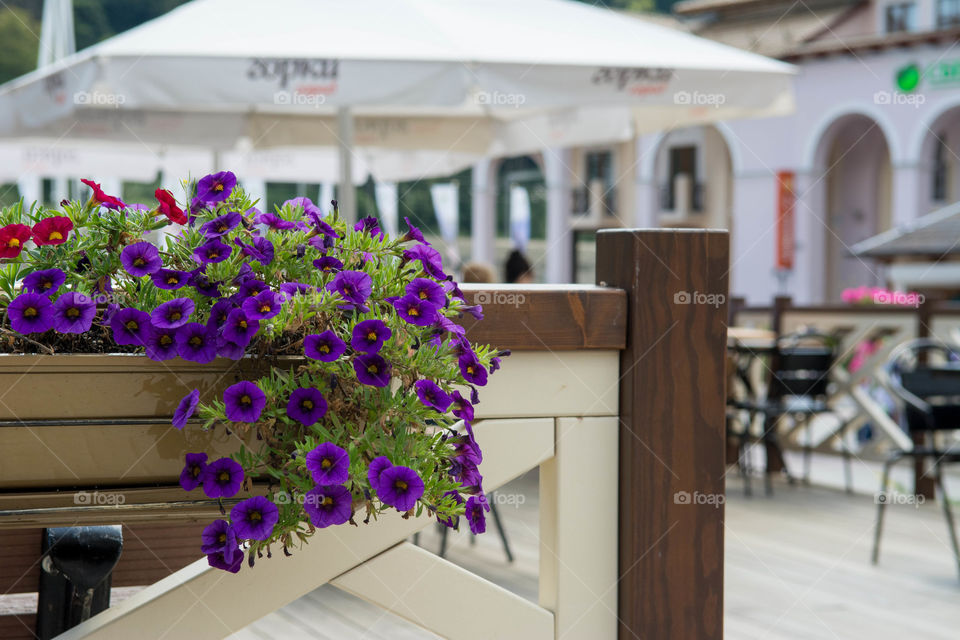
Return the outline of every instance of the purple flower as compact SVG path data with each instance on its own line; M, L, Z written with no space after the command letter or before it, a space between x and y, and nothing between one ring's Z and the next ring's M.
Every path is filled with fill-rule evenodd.
M319 218L321 213L318 207L314 204L310 198L302 196L296 198L290 199L284 202L281 206L281 208L288 207L288 206L294 209L298 208L302 208L304 217L313 218Z
M372 279L370 275L361 271L342 271L337 273L332 282L327 285L327 289L339 293L346 303L340 307L347 309L359 309L363 312L367 310L364 304L372 292Z
M377 354L363 354L357 356L353 361L353 366L358 379L361 383L376 387L384 387L389 386L392 368L389 362Z
M354 231L361 232L368 232L373 238L384 239L384 233L380 227L378 219L372 216L363 218L354 225Z
M224 400L226 408L226 415L229 420L236 422L257 422L266 403L266 397L263 391L253 382L241 381L227 388L224 392Z
M131 308L124 308L119 310L111 316L110 323L114 340L119 345L144 345L149 334L150 324L150 316L145 312Z
M54 316L50 299L46 296L35 293L23 293L8 304L7 313L13 330L21 334L38 333L46 332L53 326Z
M195 307L194 302L188 298L176 298L163 303L153 310L150 315L153 326L163 329L169 329L178 328L186 324Z
M392 335L392 331L387 327L385 323L378 319L369 319L358 323L354 328L352 334L351 345L356 352L373 353L379 352L385 341L389 339Z
M392 464L386 456L380 456L372 460L368 468L367 478L371 486L374 490L379 492L380 475L388 468L392 466Z
M451 516L447 518L442 518L441 516L437 515L438 522L449 528L456 529L459 523L459 516ZM465 501L458 491L452 490L444 493L444 497L450 496L457 505L462 505Z
M204 493L210 498L230 498L238 493L244 480L244 473L240 464L230 458L222 457L208 464L205 468L201 477Z
M307 513L313 526L319 529L334 525L338 525L346 523L352 515L352 496L349 490L342 484L316 486L304 495L304 509Z
M333 272L335 273L343 269L343 263L335 257L329 256L325 256L313 261L314 266L321 271L326 272Z
M199 231L207 238L220 237L228 233L239 225L241 221L241 215L237 212L229 212L213 219L201 226Z
M481 534L485 532L486 527L484 511L491 511L485 495L482 494L478 496L471 496L467 501L465 515L469 523L470 529L473 534Z
M207 297L212 297L216 298L220 297L219 286L220 283L212 281L203 273L199 269L191 273L188 284L194 287L198 293Z
M157 361L163 361L172 359L178 356L176 342L177 329L165 328L161 328L151 325L148 330L145 340L146 356L152 360Z
M263 281L253 278L248 278L239 284L238 295L241 299L245 299L249 297L255 296L260 293L269 290L268 285Z
M255 221L278 231L288 230L296 227L296 223L291 221L287 221L273 213L268 212L266 213L261 213L255 217Z
M274 292L268 290L245 300L242 305L242 309L248 318L256 320L273 318L281 312L282 298Z
M467 382L481 386L487 385L487 371L476 356L473 351L467 349L458 357L458 363L462 376Z
M233 302L229 300L220 300L212 306L208 320L206 325L219 329L226 323L229 313L233 310L234 306Z
M224 243L218 238L213 238L197 248L193 254L196 260L202 264L222 262L230 256L232 250L230 246Z
M279 518L278 508L274 503L262 496L254 496L237 504L231 509L230 516L238 539L248 539L265 541L269 539Z
M311 387L297 389L292 392L287 405L287 413L289 417L307 426L311 426L324 416L327 410L327 402L319 390Z
M215 360L217 353L217 330L196 322L190 322L179 328L176 337L177 353L182 359L203 364Z
M308 284L297 282L285 282L280 285L280 289L287 299L291 298L297 295L308 293L314 288Z
M245 347L229 341L220 336L217 341L217 356L227 358L235 361L242 359L245 353Z
M445 280L447 276L443 271L442 266L442 258L439 252L425 244L419 244L403 252L403 257L405 261L410 261L419 260L424 271L429 275L439 280Z
M474 409L472 404L460 394L460 392L455 390L452 395L453 415L468 422L472 421L474 417Z
M236 185L236 177L231 171L223 171L217 173L211 174L204 177L198 182L197 187L196 199L204 203L216 203L227 199Z
M222 519L214 521L203 530L201 538L202 542L201 551L207 555L222 554L223 558L229 565L239 556L242 560L243 553L239 548L235 532L228 522Z
M414 386L418 397L424 405L431 407L441 413L445 413L449 408L452 401L451 397L441 388L431 380L423 379L415 382Z
M219 552L207 555L207 558L209 566L233 573L238 573L242 567L243 553L239 551L235 555L232 562L227 562L224 552Z
M190 491L196 488L200 484L203 471L206 466L206 462L208 457L206 453L187 453L185 457L185 465L181 473L179 482L182 488L186 491Z
M242 309L233 309L229 313L222 329L222 335L223 339L242 347L246 347L251 341L258 331L260 327L259 320L249 318L246 312Z
M475 438L471 423L468 421L465 421L466 435L460 435L450 439L459 457L466 458L472 461L477 465L481 463L483 459L482 452Z
M418 474L410 468L403 466L391 466L383 471L380 475L377 490L377 495L384 504L397 508L401 512L408 511L413 508L419 498L424 494L424 483Z
M408 294L392 302L399 316L407 322L414 325L424 327L429 326L437 322L439 317L437 305L425 300L420 299L418 296Z
M162 268L151 274L151 278L155 286L161 289L170 290L176 290L186 285L190 276L188 272Z
M189 393L183 397L174 413L172 421L172 425L179 430L183 429L189 419L194 413L199 403L199 390L195 388Z
M420 230L410 222L409 217L404 217L404 220L408 226L409 230L404 236L400 238L400 242L407 242L413 240L421 243L428 244Z
M269 265L272 261L275 254L275 250L272 243L265 238L259 237L255 237L250 245L241 242L239 238L235 238L234 242L240 249L243 254L264 265Z
M73 292L69 292L61 295L53 305L53 328L60 333L70 333L74 334L83 333L89 330L96 314L96 305L92 299L84 294Z
M139 277L149 275L162 268L162 263L158 250L153 244L143 241L125 247L121 253L121 262L128 273L135 277Z
M320 485L340 484L346 482L349 476L349 467L350 463L349 456L346 450L330 442L324 442L306 454L306 466L315 482Z
M432 303L438 308L443 307L446 303L446 295L442 287L434 281L424 278L416 278L407 284L405 290L406 294L411 295L425 301Z
M305 336L304 345L305 355L309 358L325 362L331 362L336 360L345 352L346 346L345 342L338 337L332 330L327 330L320 334L313 334Z
M472 316L477 320L483 320L482 305L472 305L468 306L460 306L455 309L461 313L465 312L468 313Z
M62 270L55 268L32 272L23 278L23 288L28 292L50 296L58 290L65 280L65 274Z

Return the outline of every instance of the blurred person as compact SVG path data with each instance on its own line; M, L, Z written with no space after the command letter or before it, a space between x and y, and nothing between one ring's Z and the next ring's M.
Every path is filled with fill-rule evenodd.
M495 280L495 275L493 267L487 263L470 261L463 266L462 283L493 283Z
M507 283L527 284L533 282L533 271L532 266L528 260L519 249L513 249L508 257L505 266L505 275Z

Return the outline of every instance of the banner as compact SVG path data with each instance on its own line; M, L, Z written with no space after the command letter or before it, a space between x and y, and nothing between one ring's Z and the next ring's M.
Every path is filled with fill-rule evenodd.
M795 174L791 171L779 171L777 175L777 207L776 230L776 268L782 270L792 270L794 266L795 246L795 205L796 201L795 184Z

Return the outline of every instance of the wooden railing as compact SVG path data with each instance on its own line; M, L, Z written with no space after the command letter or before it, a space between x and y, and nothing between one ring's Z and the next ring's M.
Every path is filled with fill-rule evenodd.
M162 551L156 558L171 573L128 599L67 632L61 638L222 638L327 582L446 637L719 639L723 632L723 492L725 301L728 262L727 236L724 232L615 230L598 233L598 286L464 287L467 296L484 305L485 320L467 323L469 338L515 351L488 384L477 407L476 436L484 452L484 486L491 491L532 468L540 466L540 582L538 603L532 603L405 541L433 520L387 516L365 526L323 529L290 559L278 554L232 576L208 567L206 561L166 563ZM196 549L198 528L217 515L206 507L163 509L164 501L184 498L156 494L145 498L148 511L97 505L63 511L42 507L58 504L61 486L0 494L0 526L13 530L0 534L0 542L24 539L24 527L111 522L140 527L181 516L184 537L167 541ZM0 588L22 593L37 582L14 572ZM28 544L18 547L28 574L40 561ZM684 293L719 294L712 304L685 303ZM483 614L464 616L463 603L483 602ZM686 501L683 496L712 495L710 502Z

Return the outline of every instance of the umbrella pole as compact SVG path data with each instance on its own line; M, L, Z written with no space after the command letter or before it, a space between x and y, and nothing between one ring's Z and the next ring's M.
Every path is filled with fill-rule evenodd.
M355 193L352 181L353 139L354 127L353 118L349 107L339 107L337 112L338 130L339 164L339 178L338 201L341 216L348 224L353 224L357 218Z

